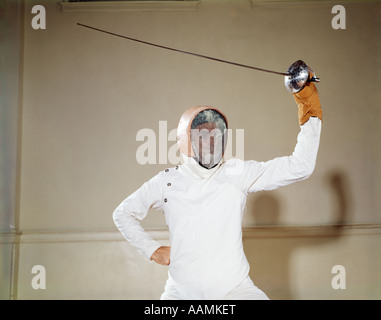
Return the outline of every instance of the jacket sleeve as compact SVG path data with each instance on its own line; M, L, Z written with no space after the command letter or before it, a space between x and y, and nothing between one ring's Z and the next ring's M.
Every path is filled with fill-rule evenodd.
M145 183L137 190L123 201L115 210L113 213L113 219L115 224L126 240L144 256L146 260L150 260L152 255L161 245L147 234L141 225L139 221L145 218L150 208L161 210L162 206L162 190L160 180L160 173Z
M265 190L272 190L299 181L306 179L313 173L315 166L319 146L321 130L321 120L317 117L311 117L306 123L300 126L300 131L297 138L297 143L293 153L289 156L281 157L265 162L249 161L245 161L244 166L244 173L242 176L244 190L249 193Z

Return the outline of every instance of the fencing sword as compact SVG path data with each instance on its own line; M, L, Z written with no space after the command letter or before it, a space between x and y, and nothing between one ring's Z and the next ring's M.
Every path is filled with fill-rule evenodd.
M286 89L293 93L300 91L304 87L307 82L318 82L321 80L316 77L312 69L307 66L304 61L300 60L296 61L290 66L286 72L280 72L248 65L226 60L221 59L201 54L183 50L158 44L142 40L119 34L98 28L80 23L76 25L86 28L94 30L100 32L132 41L159 48L176 52L190 55L214 61L234 65L240 67L247 68L263 72L284 76L284 78ZM310 71L313 76L310 76Z

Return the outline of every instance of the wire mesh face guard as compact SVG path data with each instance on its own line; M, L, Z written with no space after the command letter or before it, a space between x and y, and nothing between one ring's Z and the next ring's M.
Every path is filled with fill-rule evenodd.
M177 133L177 138L179 149L185 156L194 158L201 166L208 169L212 168L220 162L223 156L227 142L227 128L228 128L226 116L221 111L214 107L206 106L196 106L185 111L180 120Z
M191 142L195 160L204 168L210 169L217 165L222 159L224 151L226 145L225 141L226 141L225 135L227 134L227 129L225 121L222 115L218 111L211 109L206 109L197 114L192 122L191 129Z

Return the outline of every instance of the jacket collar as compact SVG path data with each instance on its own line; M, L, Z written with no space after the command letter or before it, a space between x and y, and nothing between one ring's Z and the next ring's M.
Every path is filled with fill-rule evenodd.
M201 166L196 160L191 157L188 157L183 154L181 154L184 162L182 166L185 170L202 179L205 179L211 177L218 169L224 161L224 159L223 159L214 167L210 169L207 169Z

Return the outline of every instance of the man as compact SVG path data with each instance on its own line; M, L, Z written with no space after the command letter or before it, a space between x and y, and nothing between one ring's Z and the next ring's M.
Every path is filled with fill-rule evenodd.
M295 149L292 155L278 158L266 162L246 161L235 159L224 161L223 155L226 144L226 131L228 124L226 116L217 108L205 106L197 106L186 111L181 118L178 127L178 145L184 160L183 164L174 168L166 169L145 183L140 188L121 203L113 214L114 222L125 238L148 259L164 265L169 265L168 279L161 299L268 299L267 295L254 285L249 276L249 264L243 251L242 238L242 218L248 194L263 190L271 190L309 177L314 170L320 138L322 113L317 89L311 81L302 90L293 95L297 104L300 129ZM163 210L170 233L170 247L164 247L148 236L138 221L146 217L149 208Z

